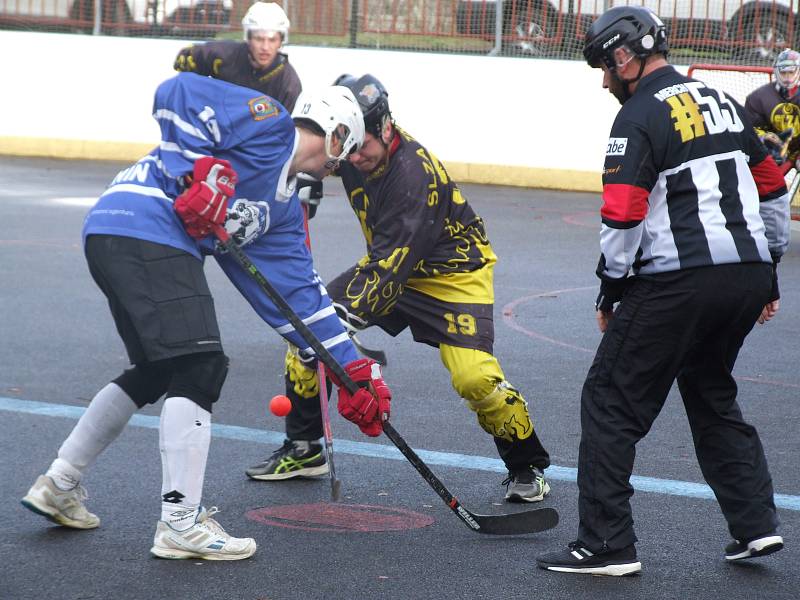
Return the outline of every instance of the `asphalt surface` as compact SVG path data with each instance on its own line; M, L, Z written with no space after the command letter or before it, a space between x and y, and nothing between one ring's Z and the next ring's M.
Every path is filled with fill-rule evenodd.
M599 200L596 195L464 185L466 196L484 218L499 261L495 277L496 352L509 380L530 400L536 427L554 462L548 473L553 491L542 505L558 508L562 521L554 530L525 536L491 537L470 532L385 438L367 438L336 413L333 417L337 471L343 486L342 503L331 504L328 478L280 483L249 482L242 471L278 447L284 423L267 412L267 400L282 390L283 342L255 315L212 261L206 263L231 370L214 415L215 428L205 482L204 503L220 507L219 522L234 535L255 537L260 549L252 559L237 562L165 561L148 555L159 509L161 479L157 427L160 404L141 411L86 475L87 506L101 517L101 527L90 532L63 529L24 509L18 502L39 473L44 472L92 395L128 365L102 295L90 279L80 247L80 225L89 205L123 164L2 158L0 162L0 493L5 515L0 543L0 599L267 599L588 598L797 598L800 526L799 416L800 266L796 242L780 264L782 308L775 320L754 330L745 343L736 367L742 410L760 432L774 479L786 548L780 553L742 565L725 564L721 551L730 538L716 503L703 485L682 405L674 389L652 431L638 446L633 504L643 573L632 578L600 578L550 573L535 568L536 554L562 548L576 536L577 489L574 481L578 450L580 389L600 337L594 321ZM503 504L502 470L491 441L452 390L434 349L414 343L406 332L394 340L378 331L365 331L361 342L387 350L390 364L384 373L394 392L392 423L472 512L494 514L528 509ZM363 240L336 179L326 181L326 198L311 227L317 268L327 280L364 254Z

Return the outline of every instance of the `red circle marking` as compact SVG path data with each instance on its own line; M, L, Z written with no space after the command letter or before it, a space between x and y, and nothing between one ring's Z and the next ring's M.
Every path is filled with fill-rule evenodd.
M563 293L580 292L596 288L592 286L556 290L520 297L506 304L502 309L503 320L509 327L530 337L537 339L559 346L586 353L594 353L594 350L541 334L536 331L527 329L518 323L516 319L515 310L521 305L538 298L555 297ZM757 377L749 377L736 375L735 379L759 384L772 385L779 387L794 388L800 388L800 384Z
M372 532L397 531L422 528L434 524L434 519L427 515L393 507L358 504L324 503L274 506L252 509L245 513L246 518L266 525L311 531L348 532Z

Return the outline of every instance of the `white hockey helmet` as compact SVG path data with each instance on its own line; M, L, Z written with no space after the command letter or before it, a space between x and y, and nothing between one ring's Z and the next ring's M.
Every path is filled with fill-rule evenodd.
M343 161L350 154L360 149L364 139L365 130L363 113L350 88L335 85L313 92L302 91L297 100L292 116L295 121L309 121L325 134L325 148L329 161ZM341 144L341 151L334 155L332 145L334 140Z
M790 100L798 93L800 85L800 53L794 50L787 48L777 55L774 65L774 73L776 88L780 95L785 99Z
M257 1L247 11L242 20L244 39L248 40L251 31L267 31L279 33L284 40L287 38L290 26L290 22L285 12L278 3Z

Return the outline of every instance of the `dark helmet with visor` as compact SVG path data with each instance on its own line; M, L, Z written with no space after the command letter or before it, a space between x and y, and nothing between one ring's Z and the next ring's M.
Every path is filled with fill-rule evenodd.
M639 6L618 6L610 9L597 18L586 33L583 54L590 67L598 68L605 64L609 70L614 71L617 66L614 57L614 49L624 46L642 60L653 54L662 53L665 57L669 51L665 26L656 14L649 9Z
M341 74L333 84L349 88L357 100L364 115L365 130L379 139L387 122L392 120L388 100L388 93L382 83L376 78L369 74L365 74L358 78L349 74Z

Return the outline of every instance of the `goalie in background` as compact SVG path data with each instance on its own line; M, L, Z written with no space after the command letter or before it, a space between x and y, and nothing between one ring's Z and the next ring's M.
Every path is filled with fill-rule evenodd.
M543 473L551 461L534 428L525 398L507 379L493 351L494 333L493 308L493 270L496 258L481 220L437 158L392 121L386 88L375 77L342 75L335 82L350 89L363 109L366 132L364 146L337 167L348 199L365 235L367 255L331 281L326 288L348 330L376 325L394 337L408 327L415 341L435 347L457 393L476 414L479 425L491 436L508 470L506 500L512 502L538 502L551 491ZM328 473L328 468L319 440L323 433L318 395L320 385L313 363L306 362L301 352L287 353L286 392L294 405L286 420L286 442L267 459L245 471L250 478L270 481Z
M302 89L300 79L285 53L280 51L289 34L290 22L284 10L275 2L259 2L253 3L242 20L245 41L221 40L188 46L180 50L174 62L174 70L184 72L194 72L258 90L277 100L291 112Z
M774 63L774 76L772 81L757 88L746 97L745 108L761 140L785 176L793 169L797 170L800 165L800 52L787 48L778 54ZM794 183L789 190L794 193L790 199L794 216L800 209L800 196L796 193L797 187Z

